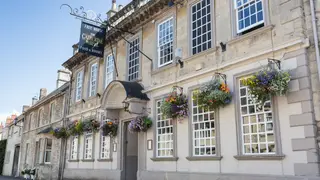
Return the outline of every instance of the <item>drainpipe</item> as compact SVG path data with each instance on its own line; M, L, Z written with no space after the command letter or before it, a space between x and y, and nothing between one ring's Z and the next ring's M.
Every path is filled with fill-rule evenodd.
M312 21L313 32L315 48L316 53L316 57L317 65L319 81L320 81L320 61L319 44L318 35L316 22L315 9L314 4L314 0L310 0L310 5Z
M311 14L312 22L313 32L314 40L316 55L317 66L318 74L319 82L320 80L320 62L319 47L319 43L317 27L316 23L317 19L316 18L315 11L314 0L310 0L310 4ZM320 157L318 154L318 159L320 162ZM317 150L317 151L319 155L319 150ZM318 174L320 171L320 169L317 170L319 171Z

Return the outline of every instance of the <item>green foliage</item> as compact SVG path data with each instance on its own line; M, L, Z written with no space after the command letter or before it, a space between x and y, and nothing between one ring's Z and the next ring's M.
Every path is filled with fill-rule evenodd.
M290 74L286 71L277 70L273 69L272 70L268 69L266 69L257 73L251 77L245 80L243 80L244 85L247 85L249 89L249 92L258 103L264 104L264 102L270 99L270 96L280 96L284 95L289 91Z
M5 157L6 147L7 140L1 140L0 143L0 175L2 175L2 173L4 162Z
M227 85L219 79L215 79L201 86L199 91L195 93L194 94L193 98L194 100L198 99L198 104L203 107L207 106L211 108L218 108L222 106L223 107L231 102L232 96L229 89Z
M176 90L174 90L162 103L160 109L164 118L173 118L173 119L177 118L180 120L188 116L188 105L187 98L184 94L180 93L178 94Z
M69 136L67 132L67 129L63 127L58 127L50 131L50 135L51 134L58 139L63 138L67 138Z
M152 126L152 122L151 118L150 118L146 116L138 116L129 123L128 128L130 132L145 132Z
M102 135L105 136L109 136L113 137L117 136L118 126L118 124L114 123L111 121L107 122L105 123L107 124L105 124L101 127L102 131Z

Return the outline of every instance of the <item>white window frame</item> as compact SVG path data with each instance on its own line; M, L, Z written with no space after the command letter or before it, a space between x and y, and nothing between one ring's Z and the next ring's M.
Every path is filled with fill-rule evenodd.
M172 16L164 21L158 24L157 38L157 42L158 60L158 67L161 67L172 63L173 62L174 54L174 33L174 20ZM161 49L162 47L166 47L168 45L168 43L171 48L172 52L168 54L170 55L171 53L171 60L161 64ZM166 31L161 31L164 30L160 27L165 26L164 28L168 29L169 27L169 32L170 33L166 34ZM160 44L160 39L162 39L162 41L165 42ZM167 59L167 57L162 57L165 59ZM164 37L160 36L162 35L166 36ZM170 37L171 35L172 37L172 38ZM165 40L168 39L168 41ZM171 21L171 25L170 23ZM168 24L169 22L169 26Z
M141 40L140 36L136 36L129 42L131 43L127 43L127 68L127 77L128 81L135 81L139 79L140 77L140 52L137 50L141 48ZM134 45L132 48L131 44L134 44ZM135 68L136 66L136 69L133 73L133 71ZM135 61L137 61L138 62L134 64ZM131 49L133 51L130 53ZM135 42L135 41L137 41L136 45ZM132 57L134 58L131 58Z
M46 138L45 140L44 155L44 163L47 164L51 164L52 156L52 150L53 144L53 140L51 139ZM50 162L46 161L46 157L48 152L50 152ZM48 140L51 140L51 148L49 149L47 149L47 146Z
M93 143L94 139L93 136L94 134L90 132L91 133L86 133L84 136L84 146L83 159L85 160L89 160L93 159L94 152L93 151ZM91 139L91 144L89 140Z
M175 152L174 154L175 148L174 141L174 124L173 119L169 118L167 119L163 119L163 118L160 108L162 101L162 99L156 101L156 144L155 149L156 157L161 157L159 158L166 157L175 157ZM168 128L172 132L167 132Z
M73 136L72 138L71 136L70 147L70 159L73 160L78 160L79 157L78 156L79 139L79 136Z
M93 63L90 67L90 74L89 89L89 97L95 96L96 94L98 83L98 63Z
M275 126L274 114L272 101L270 96L270 100L265 103L264 106L261 106L253 101L252 102L252 97L249 96L248 91L248 87L242 84L242 80L248 77L244 77L239 79L238 85L239 101L239 109L240 119L239 117L240 125L240 131L241 147L242 155L275 155L280 153L278 147ZM269 152L269 145L273 145L273 152ZM265 152L261 152L261 146L265 146ZM257 152L253 152L253 146L257 148ZM272 130L268 129L268 125L271 124ZM249 147L249 152L246 151L246 147ZM272 141L268 141L269 139L270 134L270 139L274 139ZM264 139L264 142L261 142L261 139ZM266 110L266 106L268 109ZM250 119L253 118L253 120Z
M234 1L234 5L236 16L236 21L237 33L239 34L250 29L265 23L266 16L265 15L264 3L263 1L265 0L232 0ZM245 19L248 19L244 17L244 15L245 7L247 6L249 5L248 9L249 11L249 17L248 15L249 21L250 26L245 27ZM240 23L239 16L239 10L242 10L243 13L242 14L243 19L240 20L243 20L243 27L245 28L240 29L239 24ZM256 19L256 23L252 24L251 25L251 20L252 14L255 14ZM251 7L254 3L255 7L255 13L250 14L251 10ZM262 10L262 20L260 21L258 21L258 13L261 12ZM261 11L257 12L257 5L260 1L261 5ZM238 6L238 2L242 3ZM246 1L248 2L245 2Z
M191 92L192 94L191 109L192 117L192 155L195 156L216 156L218 155L217 138L217 118L215 110L213 108L205 107L199 107L198 104L198 100L193 98L193 93L195 93L199 90L195 90ZM210 149L210 153L206 153L208 148ZM196 153L196 149L198 149L198 153ZM201 150L203 150L203 154L201 154ZM214 148L214 154L212 149L212 148Z
M190 10L190 34L191 42L190 40L191 45L190 52L191 55L195 55L205 51L212 48L214 43L213 42L213 16L214 12L213 11L214 1L209 0L201 0L191 5ZM205 1L205 7L206 8L202 7L202 2ZM205 17L202 14L203 9L206 12ZM193 12L193 8L197 8L195 12ZM210 9L210 13L207 13L208 9ZM200 27L197 22L198 21L200 21ZM207 20L204 24L203 19ZM200 13L200 17L198 17L198 13ZM210 18L210 21L208 21L208 17ZM210 3L211 4L206 3L209 1ZM205 50L203 46L207 47L205 48ZM199 43L199 39L200 37L200 41ZM198 49L200 46L200 50ZM195 47L195 51L194 53L194 49ZM195 15L195 20L194 18ZM199 31L200 33L197 32ZM195 37L194 35L195 32ZM205 41L204 39L205 36ZM195 46L194 44L195 41Z
M79 71L76 76L76 89L75 98L76 102L80 101L82 99L82 95L83 77L84 71L82 70L83 71Z
M110 159L111 155L111 137L109 136L103 136L101 133L100 140L100 159Z
M113 81L115 77L114 74L114 58L112 54L108 54L110 55L106 56L105 61L105 87L106 89L109 84L109 83ZM112 71L109 72L110 68Z

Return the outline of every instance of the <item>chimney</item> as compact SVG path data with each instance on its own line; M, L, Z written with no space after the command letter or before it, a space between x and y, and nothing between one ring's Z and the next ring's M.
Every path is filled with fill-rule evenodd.
M62 70L58 70L58 76L56 86L56 88L58 88L65 84L65 83L70 81L71 72L66 69L60 69Z
M75 55L78 51L78 44L75 44L72 46L73 50L73 55Z
M22 109L22 113L23 113L29 109L31 107L27 105L23 105Z
M39 100L43 99L47 94L47 89L46 88L42 88L41 87L40 92Z
M123 7L123 5L119 5L118 7L118 11L120 11Z
M112 0L112 5L111 9L107 12L107 17L108 19L112 17L112 16L116 14L117 11L116 0Z
M32 99L32 106L36 104L38 100L36 96L35 95Z

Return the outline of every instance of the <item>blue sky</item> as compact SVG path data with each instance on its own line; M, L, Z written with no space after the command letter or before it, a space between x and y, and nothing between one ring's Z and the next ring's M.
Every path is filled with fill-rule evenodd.
M1 85L0 94L0 121L4 120L6 116L13 112L17 112L21 113L22 105L29 105L33 96L39 96L39 88L47 88L49 92L54 91L56 84L57 70L61 68L61 64L72 56L72 45L79 40L80 25L81 21L69 15L69 10L66 8L60 9L60 5L65 3L69 4L73 7L80 7L81 5L87 10L92 10L103 15L102 17L106 17L105 13L111 8L111 0L15 0L1 1L0 10L0 59L1 63L0 68L0 81ZM126 0L117 0L117 5L121 4L125 5L130 1Z

